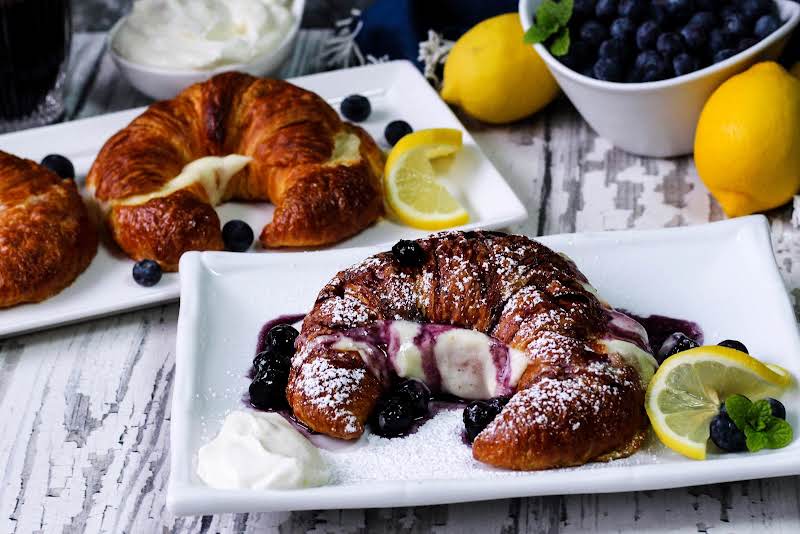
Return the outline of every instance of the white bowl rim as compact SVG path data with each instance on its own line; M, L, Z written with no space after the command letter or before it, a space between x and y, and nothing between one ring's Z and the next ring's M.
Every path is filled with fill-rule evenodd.
M789 11L790 15L777 30L754 45L738 53L723 61L684 75L658 81L629 83L625 82L611 82L591 78L569 68L553 57L543 45L539 44L533 45L537 52L548 65L562 75L586 86L607 91L626 92L640 92L655 91L675 86L702 78L733 65L742 59L751 57L762 51L784 37L794 29L800 21L800 5L790 0L774 0L776 5ZM519 0L519 13L524 32L532 25L532 15L527 8L529 0Z
M127 19L128 15L121 17L108 32L106 38L106 47L114 61L128 68L159 75L184 76L213 75L225 72L243 70L262 61L268 56L276 55L280 50L289 45L299 32L305 5L305 0L292 0L292 7L291 11L295 19L283 39L271 50L246 63L233 63L208 69L189 69L161 67L136 62L126 58L118 53L114 48L113 43L117 32Z

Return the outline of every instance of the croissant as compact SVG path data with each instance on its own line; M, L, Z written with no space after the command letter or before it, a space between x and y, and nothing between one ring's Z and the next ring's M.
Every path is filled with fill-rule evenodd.
M187 250L223 250L220 222L213 206L228 200L269 201L276 205L273 221L262 230L259 241L266 247L322 246L338 242L363 230L383 214L382 185L383 153L364 129L341 121L337 114L320 96L283 81L257 78L241 73L225 73L189 87L172 100L155 103L104 144L86 179L89 188L102 210L113 238L128 255L137 260L147 258L157 261L165 270L177 270L179 258Z
M526 237L488 232L442 233L417 241L425 255L421 266L403 266L393 253L381 253L337 274L320 292L297 340L286 395L296 417L312 430L343 439L359 438L378 399L397 377L422 379L434 392L473 398L513 395L499 415L478 435L473 444L473 457L482 462L507 469L532 470L574 465L632 454L638 449L645 434L644 390L657 365L649 352L646 332L639 324L603 303L571 260ZM441 351L436 337L454 331L489 339L479 351L467 343Z
M31 161L0 151L0 309L22 303L41 301L58 293L70 285L88 266L97 251L97 234L73 180L63 179L51 171Z

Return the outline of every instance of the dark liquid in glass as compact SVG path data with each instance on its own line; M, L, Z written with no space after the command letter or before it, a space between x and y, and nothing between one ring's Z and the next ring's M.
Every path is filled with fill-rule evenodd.
M0 121L24 118L37 110L57 83L64 63L68 55L71 30L69 0L0 0Z

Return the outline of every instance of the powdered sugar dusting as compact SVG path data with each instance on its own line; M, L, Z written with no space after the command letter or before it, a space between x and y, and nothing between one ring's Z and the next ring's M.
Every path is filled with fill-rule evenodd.
M349 369L331 366L324 358L315 358L310 361L303 363L300 369L298 386L304 391L307 402L320 409L329 411L331 418L335 420L344 420L346 432L357 432L358 423L357 419L346 407L350 398L357 390L367 371L361 368Z

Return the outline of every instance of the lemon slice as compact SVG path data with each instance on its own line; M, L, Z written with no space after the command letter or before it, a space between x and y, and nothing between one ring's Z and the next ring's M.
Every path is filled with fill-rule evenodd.
M662 363L648 386L645 405L651 423L658 437L667 447L690 458L701 460L705 458L710 421L718 412L722 401L732 394L741 394L754 400L778 394L791 383L791 375L780 367L781 372L776 372L772 368L747 354L730 348L718 346L703 346L679 353L668 358Z
M388 157L385 169L385 179L386 201L391 211L406 225L428 230L437 230L467 223L470 217L465 209L435 177L435 171L431 163L433 159L454 154L462 148L462 134L460 130L442 128L422 130L406 135L394 147Z

